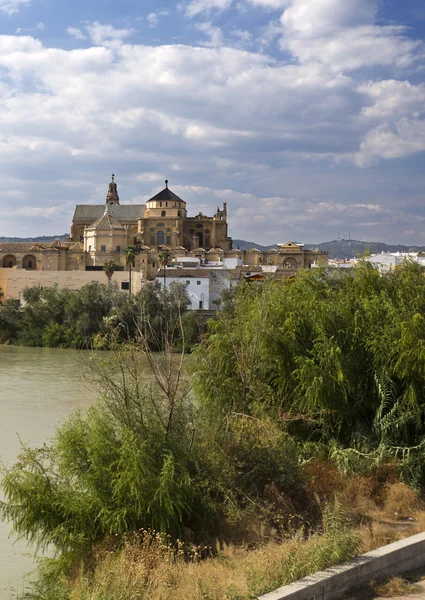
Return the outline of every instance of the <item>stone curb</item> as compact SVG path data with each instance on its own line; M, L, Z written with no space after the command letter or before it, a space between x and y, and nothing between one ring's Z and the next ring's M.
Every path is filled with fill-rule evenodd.
M380 548L363 555L350 562L319 572L259 597L258 600L340 600L349 592L367 585L373 580L378 580L412 571L425 565L425 533L421 533Z

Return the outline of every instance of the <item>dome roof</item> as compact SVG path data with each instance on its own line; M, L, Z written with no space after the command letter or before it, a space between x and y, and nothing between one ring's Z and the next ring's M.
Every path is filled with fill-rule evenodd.
M151 202L162 201L171 201L180 202L185 204L187 203L168 188L168 179L164 182L166 183L166 187L161 191L157 194L148 200L147 203Z

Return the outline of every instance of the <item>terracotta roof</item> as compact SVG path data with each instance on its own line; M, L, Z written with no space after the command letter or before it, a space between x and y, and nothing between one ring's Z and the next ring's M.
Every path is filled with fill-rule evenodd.
M40 243L30 242L8 242L0 243L0 252L4 254L5 253L22 253L39 252L63 249L67 250L71 244L57 240L53 242L44 242Z

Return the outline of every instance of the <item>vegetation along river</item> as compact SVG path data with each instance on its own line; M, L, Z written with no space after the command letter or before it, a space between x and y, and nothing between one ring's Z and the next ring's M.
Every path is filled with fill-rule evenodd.
M0 460L8 466L14 463L20 447L20 441L29 443L33 446L42 445L45 440L52 437L57 426L62 423L74 408L86 408L95 400L95 389L90 384L90 371L84 363L91 358L88 352L45 348L29 348L0 345L0 405L1 409L0 434ZM22 592L22 575L32 570L34 565L25 542L21 541L16 543L9 537L10 529L8 524L0 522L0 600L7 600L14 597L13 589Z

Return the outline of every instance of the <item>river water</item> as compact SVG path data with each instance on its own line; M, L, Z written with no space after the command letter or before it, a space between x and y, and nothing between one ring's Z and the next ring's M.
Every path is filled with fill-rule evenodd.
M95 398L95 388L91 385L90 371L86 364L90 357L88 353L70 350L0 346L0 460L8 466L14 463L20 448L20 440L36 447L54 435L56 427L62 423L74 408L88 408ZM10 525L0 522L0 600L8 600L15 597L15 591L23 592L22 579L24 574L34 569L34 564L24 541L15 542L9 537Z

